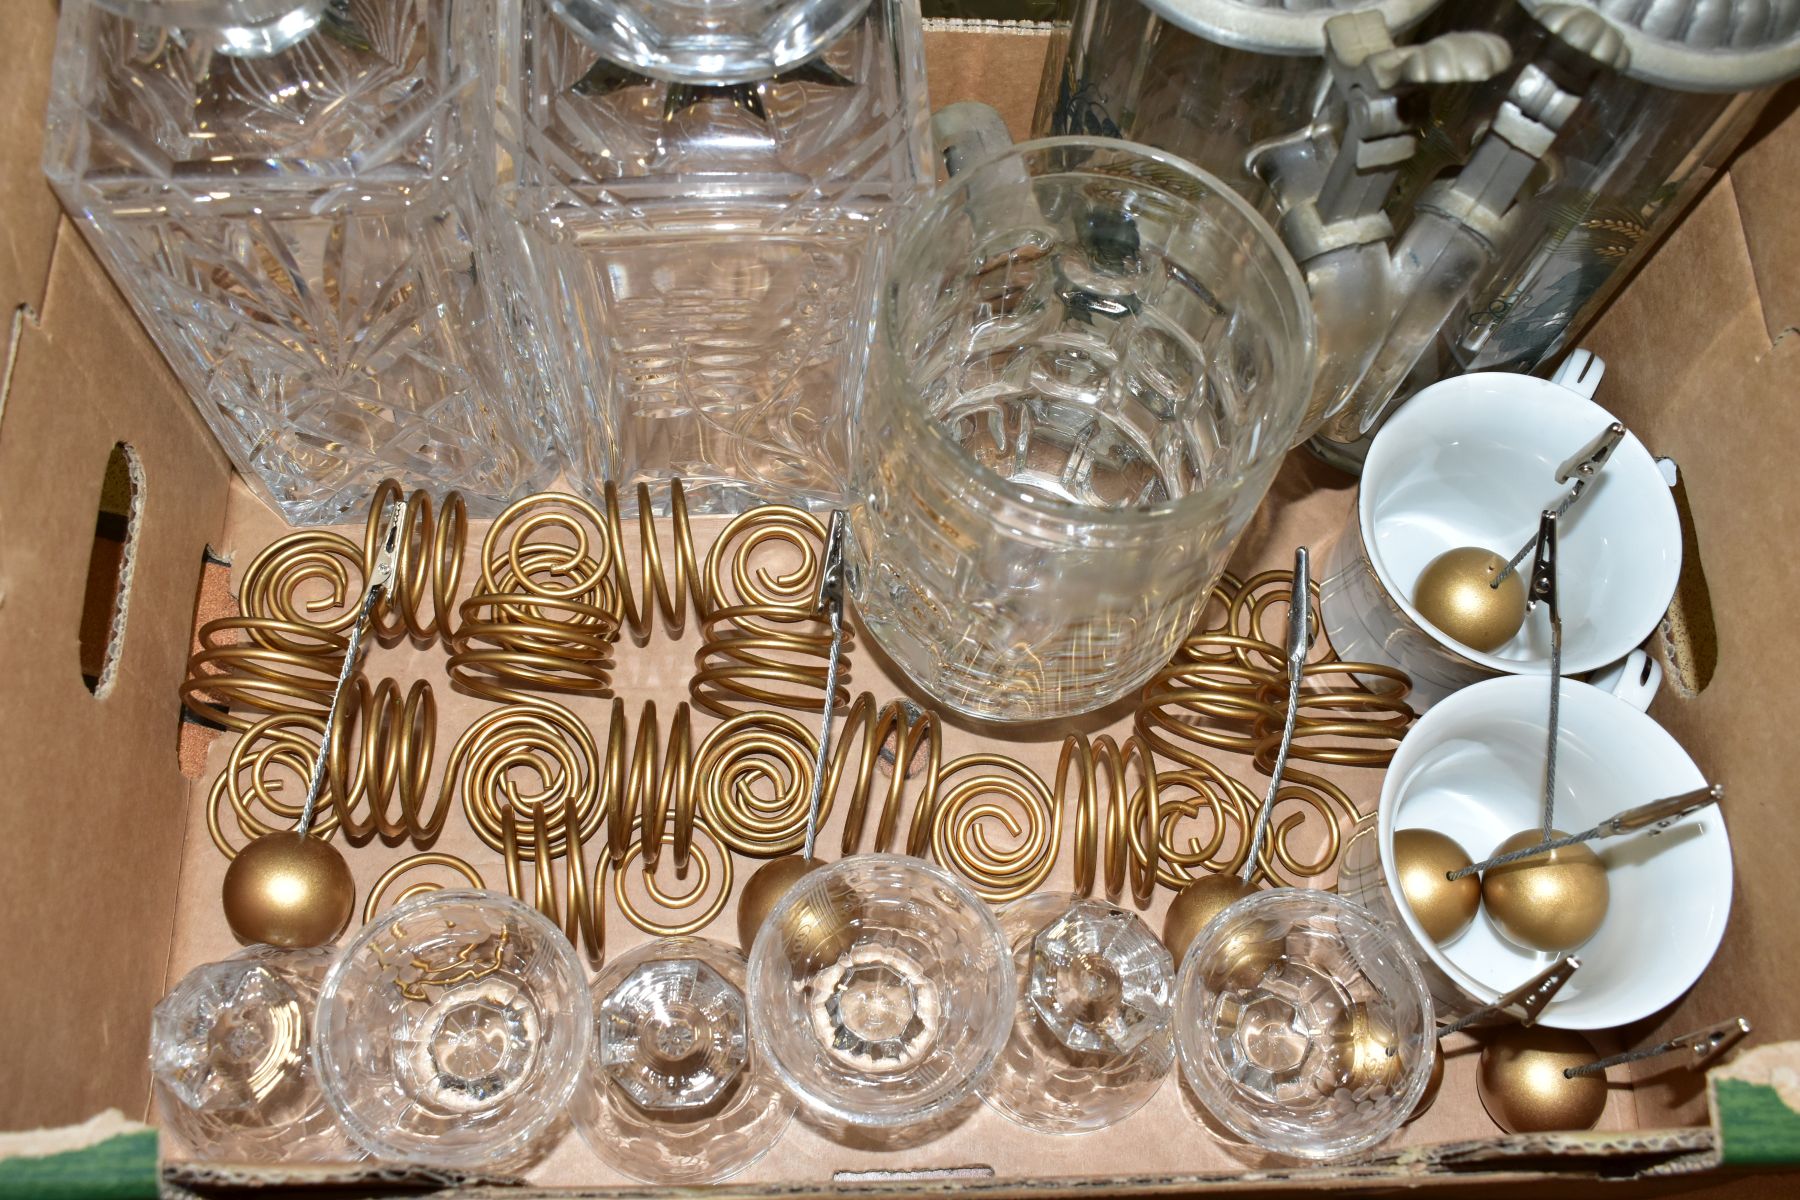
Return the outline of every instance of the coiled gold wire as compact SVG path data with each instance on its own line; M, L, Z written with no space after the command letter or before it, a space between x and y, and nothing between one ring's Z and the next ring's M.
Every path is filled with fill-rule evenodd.
M606 747L598 764L597 805L607 832L590 877L582 843L593 830L580 825L580 788L559 792L552 803L531 804L529 833L518 819L500 822L509 889L562 925L570 938L597 959L604 954L605 870L612 868L614 893L621 913L637 927L656 936L674 936L701 930L721 912L732 884L730 851L697 819L692 781L691 717L687 704L678 705L665 743L654 703L645 703L633 733L621 700L613 701ZM671 858L677 878L686 878L692 866L695 883L686 893L673 893L658 878L663 846L672 846ZM661 910L679 915L673 920L648 916L626 888L636 862L644 891ZM551 860L559 851L568 858L560 900ZM533 884L526 890L523 863L534 861ZM710 893L713 899L696 914L688 912ZM536 852L540 845L553 847L551 855ZM697 846L696 832L706 840Z
M453 872L471 887L481 889L486 886L480 873L464 859L454 855L434 851L414 854L398 861L388 868L371 889L366 899L362 916L363 923L370 923L381 911L389 889L399 880L408 875L435 868ZM447 885L427 880L420 880L407 885L392 899L391 904L398 904L419 895L438 890Z
M608 813L608 836L601 864L612 866L614 898L621 913L636 927L655 936L679 936L699 931L717 917L729 897L733 876L730 850L697 812L696 781L698 768L692 740L690 707L684 702L676 706L665 741L654 702L644 703L633 735L621 700L612 704L602 776L603 807ZM686 891L672 892L660 878L664 846L670 846L674 878L693 881ZM649 916L633 897L628 887L634 862L645 896L668 917ZM594 879L597 904L601 885L598 867Z
M528 702L536 691L602 695L609 691L613 644L619 627L615 551L605 517L587 501L560 493L541 493L512 504L491 525L483 541L481 575L474 594L460 606L460 625L452 634L448 670L455 685L469 693L502 702Z
M708 893L713 900L685 920L659 920L646 915L631 896L627 888L631 864L648 846L673 840L673 830L664 830L661 838L652 839L647 835L629 841L625 858L614 866L613 880L614 896L621 913L638 929L657 937L682 936L699 932L721 913L733 887L732 855L706 825L697 823L687 835L691 839L693 831L702 834L711 845L693 845L688 860L695 880L685 893L671 893L660 883L655 867L646 864L640 874L647 896L666 912L679 913L695 908ZM690 873L688 867L677 867L677 877L684 878Z
M709 732L696 751L692 783L701 826L731 850L750 857L771 858L797 851L803 846L817 751L816 735L807 723L785 713L771 711L733 715ZM934 714L922 713L915 721L898 700L879 708L871 694L861 693L852 702L828 756L819 819L823 827L841 796L849 806L841 835L841 853L850 854L864 848L886 853L894 847L909 789L909 765L923 748L926 758L903 851L916 855L928 853L943 758L940 723ZM871 802L880 787L883 799L872 846L864 847ZM892 744L896 767L885 785L878 780L882 749Z
M1275 611L1291 604L1291 575L1270 570L1240 583L1227 575L1214 588L1198 628L1144 690L1135 718L1137 733L1160 755L1197 770L1207 763L1202 750L1221 750L1257 756L1278 740L1286 714L1286 653L1264 627ZM1411 684L1405 673L1383 665L1341 661L1321 631L1303 674L1303 681L1342 680L1335 688L1303 687L1291 753L1294 758L1346 765L1385 765L1416 714L1404 701ZM1316 583L1309 588L1315 628L1323 630Z
M766 504L729 521L703 560L697 548L682 486L676 480L669 490L668 545L657 523L648 485L637 485L639 548L634 579L624 541L625 520L616 486L604 484L601 506L561 492L531 495L506 508L490 526L481 544L479 576L469 597L457 603L468 520L462 497L450 492L437 512L423 491L405 497L394 584L376 611L376 629L383 642L444 640L450 644L449 675L458 689L499 702L521 702L542 693L609 695L616 641L623 630L642 644L653 632L659 618L673 636L684 631L690 606L704 625L691 690L694 702L720 716L769 705L819 712L830 646L830 628L812 606L823 561L825 530L818 518L791 506ZM360 559L373 562L388 506L403 496L399 486L387 480L374 495ZM848 702L847 681L835 699Z
M873 696L864 691L850 705L828 763L822 808L825 812L848 780L848 806L840 843L841 853L848 856L864 848L864 834L883 749L892 743L893 760L873 843L865 848L876 853L890 853L897 833L913 764L923 747L926 760L918 773L921 781L903 851L919 857L929 852L932 822L937 808L938 782L943 760L941 723L935 714L925 710L913 719L902 701L891 701L877 712Z
M696 753L693 782L701 822L729 849L750 857L773 858L802 848L808 816L817 740L811 729L794 717L779 711L737 714L714 727L702 741ZM820 824L828 817L832 797L828 793L821 801Z
M626 568L623 549L623 519L616 486L609 480L603 488L607 527L616 552L616 612L635 640L643 642L651 635L656 614L660 612L665 628L676 637L684 631L690 599L695 612L704 614L710 603L688 513L682 481L672 480L669 492L669 519L674 549L665 556L652 508L652 492L646 483L636 485L639 531L638 581L635 589Z
M436 738L436 706L430 686L423 680L413 682L403 700L397 683L389 678L372 688L359 677L345 693L346 703L333 729L326 761L326 796L349 842L357 845L377 836L390 844L407 838L421 846L429 846L443 829L450 806L450 795L441 789L432 813L425 813ZM361 803L368 805L366 818L356 815ZM398 813L391 812L391 801L397 798Z
M352 542L326 530L306 530L283 536L260 552L243 571L239 583L239 614L208 621L199 631L200 648L192 657L179 692L183 705L196 715L243 734L264 714L326 711L348 645L347 632L355 617L355 598L362 583L362 557Z
M598 748L587 726L574 713L553 700L540 698L495 708L476 720L459 738L448 759L442 786L444 795L460 794L464 814L480 841L503 856L509 892L560 925L572 942L597 962L604 955L604 922L600 902L599 866L590 880L582 844L600 828L605 813L601 803ZM559 897L554 863L566 858L564 894ZM531 888L525 883L527 861L533 864Z
M631 737L623 700L613 700L601 779L601 807L608 815L607 854L616 867L634 854L641 855L646 872L657 868L666 833L672 837L676 868L686 869L696 820L690 707L685 703L677 705L666 744L662 741L655 703L646 701L641 710L635 740ZM672 831L667 828L670 817L674 822Z
M1102 882L1108 898L1119 898L1129 883L1133 902L1141 909L1149 905L1157 883L1160 852L1161 801L1156 767L1148 745L1135 737L1127 739L1123 749L1109 734L1090 740L1083 734L1070 734L1063 743L1052 791L1060 811L1071 775L1076 782L1074 841L1075 891L1082 895L1092 894L1096 882ZM1099 795L1103 782L1107 793L1104 824L1101 819ZM1128 777L1131 764L1135 761L1140 779L1134 789Z
M1203 759L1198 765L1157 775L1160 802L1158 816L1158 880L1168 887L1178 891L1196 879L1196 868L1202 873L1236 873L1249 855L1253 822L1260 800L1247 786ZM1190 834L1185 847L1176 843L1176 826L1184 819L1198 819L1205 810L1212 830L1205 840Z
M188 675L178 690L183 704L197 716L245 734L263 716L304 712L322 716L329 708L348 642L342 634L276 618L238 615L209 621L199 630L200 647L189 660Z
M265 617L335 633L347 633L355 618L365 579L365 556L349 538L329 530L300 530L281 537L258 553L242 573L239 590L239 608L245 616Z
M227 763L215 779L208 797L208 830L215 845L227 859L235 858L238 850L225 836L221 808L229 803L239 833L246 841L293 826L302 813L305 790L317 757L321 719L308 713L276 713L253 723L231 748ZM339 827L337 812L329 808L318 813L308 835L327 841ZM280 798L284 776L299 783L292 804ZM272 824L256 814L258 807L275 820Z
M1005 903L1037 890L1055 866L1062 828L1062 810L1050 788L1036 772L1008 755L979 751L956 759L944 767L938 779L938 805L932 821L932 853L940 864L961 874L979 896L993 903ZM991 832L1004 831L1004 841L997 844Z
M1272 886L1307 886L1307 882L1328 872L1338 863L1348 836L1374 820L1374 813L1363 814L1342 789L1322 776L1296 768L1290 761L1275 800L1278 812L1273 816L1258 861L1257 873ZM1324 826L1320 849L1311 857L1304 857L1295 844L1299 835L1315 816ZM1259 751L1254 761L1258 770L1269 774L1279 744L1276 738ZM1284 816L1280 811L1284 804L1288 809Z
M466 503L456 490L445 493L440 513L435 513L430 496L422 488L408 495L392 478L381 481L371 499L361 551L364 573L379 557L389 505L404 498L394 576L372 615L372 625L379 639L389 645L406 636L423 643L453 636L456 616L455 601L461 578L468 523Z
M589 877L578 824L579 813L568 791L554 791L537 797L529 806L529 830L522 836L518 811L509 806L501 815L502 852L509 893L560 926L574 947L585 949L591 961L598 964L605 954L603 856ZM565 892L559 899L553 863L556 857L566 857ZM523 863L533 862L533 885L527 891ZM561 846L557 853L545 853L543 847Z
M937 801L930 819L930 844L936 861L961 875L981 897L997 904L1016 899L1042 887L1062 855L1067 809L1074 808L1072 854L1076 892L1087 895L1099 884L1112 899L1129 890L1135 905L1148 907L1162 873L1163 783L1147 744L1131 737L1122 748L1111 736L1070 735L1063 742L1053 783L1048 784L1029 767L1011 756L988 752L966 755L945 766L938 777Z
M702 641L690 685L690 697L702 708L723 718L771 706L811 712L823 711L832 637L829 622L814 606L825 556L826 526L814 515L787 505L764 505L738 515L723 530L707 555ZM849 702L848 654L852 640L846 629L837 693L829 700L836 707ZM792 558L786 567L771 564L771 558Z
M525 859L561 857L570 845L588 840L603 820L597 770L599 755L592 733L570 710L554 701L542 698L492 709L469 726L459 738L448 759L442 787L459 791L465 816L479 839L491 849L505 853L509 829L516 838ZM540 814L547 821L547 836L536 837L535 821ZM565 803L569 811L563 820L555 819Z

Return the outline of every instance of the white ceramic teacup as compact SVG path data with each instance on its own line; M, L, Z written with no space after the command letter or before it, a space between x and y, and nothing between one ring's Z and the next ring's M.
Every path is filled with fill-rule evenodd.
M1487 680L1451 696L1420 719L1402 742L1387 772L1375 828L1346 847L1338 891L1398 922L1414 942L1442 1020L1472 1012L1532 978L1560 956L1523 949L1502 937L1484 910L1464 932L1442 945L1435 943L1385 881L1394 878L1393 838L1397 829L1434 829L1457 841L1474 861L1490 856L1505 838L1539 825L1549 680L1539 676ZM1700 810L1659 835L1646 830L1590 843L1607 869L1611 898L1605 919L1590 941L1572 950L1583 966L1544 1011L1543 1025L1582 1030L1615 1027L1654 1014L1680 997L1707 967L1723 936L1732 890L1731 848L1717 807ZM1582 832L1626 807L1698 788L1707 780L1665 729L1630 702L1584 683L1563 681L1554 823L1563 832Z
M1320 605L1333 645L1344 659L1395 665L1413 677L1413 706L1422 710L1459 688L1495 674L1549 674L1549 621L1543 604L1528 616L1519 634L1491 654L1465 647L1424 619L1411 598L1419 576L1439 553L1461 546L1482 546L1507 559L1537 531L1540 513L1569 490L1554 477L1558 466L1614 419L1590 399L1605 365L1586 351L1574 351L1551 381L1510 373L1477 373L1447 379L1418 393L1380 430L1367 457L1354 511L1327 559ZM1679 517L1661 470L1641 442L1629 431L1580 504L1560 525L1558 591L1564 631L1563 673L1577 676L1617 662L1654 632L1672 598L1681 562Z

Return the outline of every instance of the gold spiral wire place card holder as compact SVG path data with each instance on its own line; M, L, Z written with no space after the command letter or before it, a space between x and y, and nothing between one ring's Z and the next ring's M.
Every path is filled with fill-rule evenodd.
M472 594L458 602L469 519L454 492L437 509L422 491L405 498L394 586L374 615L382 642L444 643L455 687L501 704L466 729L449 756L435 806L425 809L436 732L429 685L357 684L327 754L329 809L312 834L431 846L456 798L477 838L502 856L509 890L552 918L597 961L604 953L604 870L612 866L615 903L636 927L656 936L698 932L722 911L732 887L732 854L775 859L802 847L818 743L812 727L778 708L817 713L824 707L831 632L815 603L827 532L818 517L784 505L761 506L734 517L700 555L679 481L668 492L672 549L663 545L648 486L639 485L637 580L629 572L617 489L607 484L602 505L548 492L513 503L486 530ZM932 856L996 904L1036 891L1069 851L1076 890L1150 905L1157 883L1179 891L1201 874L1242 868L1261 797L1210 760L1213 750L1241 754L1267 775L1285 715L1284 655L1263 624L1290 603L1291 575L1278 571L1217 583L1197 629L1143 691L1130 738L1067 736L1051 781L1015 756L984 749L946 762L937 714L837 687L841 731L828 750L820 821L843 799L842 854L866 849ZM232 855L221 813L229 803L239 834L252 838L298 816L280 794L283 774L305 777L342 655L351 604L378 543L379 513L403 494L391 481L377 490L363 547L331 531L300 531L269 545L242 575L240 616L207 623L181 695L190 707L242 734L212 791L208 826L221 852ZM1292 757L1337 766L1385 765L1413 718L1405 675L1386 667L1340 661L1322 636L1307 665ZM703 633L688 691L694 704L723 720L696 739L688 703L677 707L665 738L652 703L632 723L615 697L603 746L574 712L542 693L609 696L615 642L683 632L691 609ZM1348 827L1367 820L1335 783L1290 768L1256 872L1269 883L1304 884L1334 867ZM429 850L393 864L367 896L370 917L401 878L435 869L474 883L482 877L463 859ZM635 876L662 916L647 914L627 881ZM688 888L676 893L657 880L666 862ZM604 829L591 874L585 845ZM414 879L401 898L440 885ZM1323 838L1303 833L1316 817L1325 823Z
M1139 734L1159 753L1195 773L1187 780L1204 792L1219 829L1227 819L1247 830L1262 800L1218 770L1202 750L1245 755L1259 773L1269 774L1279 744L1286 703L1283 652L1264 624L1292 603L1292 575L1269 570L1242 582L1226 575L1215 586L1199 627L1146 686L1134 720ZM1313 627L1320 630L1305 668L1290 759L1346 767L1385 767L1416 715L1406 700L1411 682L1403 672L1385 665L1340 660L1324 634L1316 583L1309 587ZM1370 820L1333 781L1290 764L1274 802L1288 811L1274 819L1257 864L1257 875L1272 885L1302 885L1334 869L1347 834ZM1246 838L1234 860L1218 860L1216 839L1204 847L1191 844L1178 863L1204 848L1199 864L1213 870L1236 871L1249 851ZM1300 832L1315 816L1323 822L1323 847L1310 857L1302 851Z
M239 593L239 614L208 621L198 632L199 645L180 690L182 704L199 718L243 735L265 715L312 713L322 718L329 706L348 645L348 628L355 618L354 598L359 595L364 571L362 552L344 536L325 530L306 530L281 538L258 554L243 572ZM303 600L305 592L325 592Z

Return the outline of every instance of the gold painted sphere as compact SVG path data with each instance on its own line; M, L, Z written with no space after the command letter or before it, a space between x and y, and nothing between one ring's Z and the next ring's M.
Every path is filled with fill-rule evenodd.
M822 864L816 860L809 860L797 855L787 855L769 861L755 871L745 883L738 900L737 925L742 950L748 956L758 932L769 914L799 879Z
M1565 1069L1587 1065L1598 1058L1593 1046L1578 1032L1516 1025L1494 1031L1481 1053L1478 1075L1478 1093L1490 1117L1508 1133L1590 1130L1598 1121L1606 1104L1607 1086L1603 1072L1570 1078L1563 1074Z
M1285 956L1287 949L1285 937L1275 933L1267 920L1239 921L1226 930L1212 958L1204 964L1207 985L1215 991L1252 989Z
M841 877L821 883L806 876L826 863L794 856L769 861L752 876L740 901L740 934L752 948L760 935L768 932L799 973L811 973L843 958L857 943L862 926L863 910L861 894ZM761 909L764 915L755 927L748 926L742 905ZM776 921L780 922L772 929L765 928Z
M1351 1004L1333 1038L1340 1086L1354 1093L1362 1093L1378 1087L1392 1090L1404 1076L1406 1060L1400 1053L1389 1053L1390 1049L1398 1050L1399 1039L1390 1024L1369 1010L1366 1003Z
M345 928L354 907L355 883L341 853L319 838L278 831L257 838L241 849L226 871L222 892L223 907L230 928L243 941L291 948L319 946L331 941Z
M1440 1043L1434 1040L1431 1044L1432 1061L1426 1086L1417 1105L1406 1119L1407 1124L1417 1119L1432 1107L1440 1091L1445 1072L1445 1060Z
M1428 564L1414 588L1413 605L1432 624L1463 645L1482 652L1491 652L1506 644L1521 629L1526 613L1525 586L1517 570L1497 587L1490 586L1493 576L1505 566L1502 557L1483 548L1470 546L1448 550Z
M1605 868L1594 851L1579 843L1484 871L1480 891L1489 915L1502 935L1520 946L1543 952L1561 952L1580 946L1595 934L1606 916L1611 894ZM1495 856L1526 848L1543 841L1541 830L1533 829L1514 834L1494 850ZM1565 836L1559 831L1553 831L1552 837Z
M1482 895L1481 880L1473 874L1452 882L1446 878L1449 872L1469 866L1472 862L1460 845L1444 834L1428 829L1407 829L1394 833L1393 858L1401 895L1427 935L1436 943L1447 942L1462 933L1476 917Z
M1254 893L1256 889L1233 874L1215 873L1196 880L1179 891L1171 902L1164 921L1164 941L1178 966L1188 949L1213 918L1230 905Z

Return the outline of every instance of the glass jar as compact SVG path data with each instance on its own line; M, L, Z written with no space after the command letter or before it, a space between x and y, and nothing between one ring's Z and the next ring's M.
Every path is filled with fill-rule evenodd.
M461 488L478 513L546 482L554 472L534 383L510 363L494 312L488 234L478 210L467 102L480 94L469 50L481 38L482 8L471 0L357 0L71 0L62 4L44 160L47 175L243 477L292 523L329 522L361 509L384 476L412 487Z
M778 1141L794 1116L795 1104L752 1043L744 994L746 961L739 949L706 939L682 936L656 939L609 961L590 987L596 1026L583 1082L570 1108L576 1125L594 1155L631 1178L654 1184L719 1183L755 1162Z
M1145 1105L1160 1087L1175 1057L1170 1025L1175 971L1172 955L1137 915L1106 902L1058 892L1035 892L1008 905L997 916L1010 947L1019 988L1011 1034L994 1070L979 1089L988 1104L1025 1128L1052 1134L1080 1134L1113 1125Z
M1435 1013L1420 969L1393 926L1336 894L1279 887L1238 901L1213 918L1186 955L1176 986L1174 1030L1183 1076L1206 1115L1245 1143L1291 1158L1323 1161L1368 1151L1396 1132L1417 1107L1428 1083L1436 1053Z
M1099 708L1144 684L1187 632L1298 429L1313 377L1313 321L1302 277L1268 225L1229 189L1184 161L1147 147L1107 139L1055 138L1021 145L963 171L907 222L880 302L876 357L855 454L847 574L864 627L931 699L974 717L1010 721L1058 718Z
M502 893L444 889L406 899L363 928L340 950L321 989L312 1050L324 1094L350 1137L376 1158L458 1171L521 1172L552 1145L581 1078L593 1033L591 1000L580 960L563 932L541 913Z
M702 5L626 0L502 0L494 118L501 157L496 195L515 231L524 311L552 388L557 427L580 487L683 479L692 512L736 511L762 499L828 507L843 500L851 425L867 363L875 288L884 271L888 226L929 177L921 33L916 0L720 0Z
M1329 0L1301 5L1268 3L1264 0L1077 0L1066 37L1057 37L1047 57L1032 128L1035 136L1088 135L1129 139L1177 154L1212 174L1273 218L1275 210L1266 186L1248 166L1249 151L1262 142L1291 135L1316 117L1327 118L1331 91L1325 58L1327 20L1346 13L1377 12L1394 34L1421 20L1440 0Z
M332 947L291 949L260 945L247 948L225 960L195 967L157 1004L151 1019L150 1065L160 1123L198 1157L217 1161L255 1163L352 1161L363 1156L342 1131L321 1090L309 1043L318 997L332 958Z

